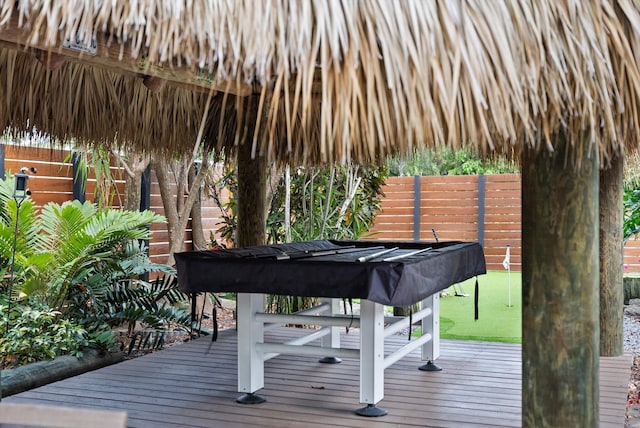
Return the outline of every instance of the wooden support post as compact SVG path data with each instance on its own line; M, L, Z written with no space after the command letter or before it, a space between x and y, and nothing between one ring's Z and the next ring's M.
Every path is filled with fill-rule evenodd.
M623 302L624 298L623 283L623 196L624 160L621 155L612 160L609 168L600 171L599 206L600 260L600 356L618 356L623 354Z
M253 131L246 131L239 144L237 158L237 176L238 184L237 207L238 211L237 218L236 243L238 247L258 245L264 245L266 238L266 197L267 167L265 158L259 155L259 150L255 150L255 157L252 151ZM257 97L249 97L247 101L255 105L248 107L245 114L257 115Z
M523 362L522 409L523 427L594 427L599 425L599 305L598 173L597 156L592 153L583 157L578 167L564 156L568 144L566 136L562 135L556 141L554 154L524 150L522 166L522 229L523 271L522 348Z

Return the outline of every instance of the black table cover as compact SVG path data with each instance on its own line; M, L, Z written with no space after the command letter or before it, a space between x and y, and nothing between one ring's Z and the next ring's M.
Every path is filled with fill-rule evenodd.
M180 288L186 292L224 292L261 293L313 297L361 298L386 305L409 306L447 287L477 275L486 274L486 264L482 247L479 243L452 241L435 243L421 242L315 240L311 241L230 249L175 253ZM359 262L357 258L381 251L385 248L399 247L399 249L369 261ZM429 251L393 261L382 261L386 258L430 247ZM319 251L327 252L338 251L334 254L316 256Z

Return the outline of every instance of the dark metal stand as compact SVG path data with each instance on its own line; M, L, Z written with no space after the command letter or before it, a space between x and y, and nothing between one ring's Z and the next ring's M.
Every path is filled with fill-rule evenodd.
M378 407L374 404L368 404L367 406L356 410L356 414L360 416L369 417L379 417L387 415L388 411L385 409Z
M335 357L324 357L318 360L319 363L332 364L337 364L342 362L343 361L339 358Z
M443 369L431 361L428 361L427 363L422 366L419 367L419 370L424 371L432 372L435 371L440 371Z
M254 393L247 393L240 396L236 399L236 402L243 404L258 404L262 403L266 401L266 399L261 396L257 395Z

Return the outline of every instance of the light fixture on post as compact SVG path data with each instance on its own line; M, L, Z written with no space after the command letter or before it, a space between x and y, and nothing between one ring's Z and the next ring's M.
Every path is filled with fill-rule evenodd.
M16 203L22 202L30 193L27 187L27 181L29 177L26 173L21 172L15 174L14 179L15 177L15 185L14 192L13 196Z
M10 278L7 296L7 307L5 329L5 336L9 336L9 327L10 315L13 301L12 296L15 277L15 260L17 249L17 240L19 228L19 217L21 204L31 193L27 187L27 182L29 175L23 172L27 169L23 168L20 173L15 173L14 178L15 183L13 197L16 204L16 210L12 254L10 268Z

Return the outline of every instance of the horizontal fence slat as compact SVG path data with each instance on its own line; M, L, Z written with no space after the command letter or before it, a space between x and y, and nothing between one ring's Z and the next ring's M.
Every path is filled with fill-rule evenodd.
M421 178L420 216L420 240L433 240L431 228L435 228L441 240L477 240L477 215L478 209L477 176L434 176ZM511 269L521 270L521 178L519 174L485 175L484 247L488 269L504 270L502 265L507 245L511 248ZM376 233L376 239L400 240L413 240L413 180L409 177L389 177L385 186L385 196L381 201L382 208L376 219L371 231ZM626 272L640 272L640 239L630 239L624 247L624 266ZM393 191L397 188L403 190L397 194Z

